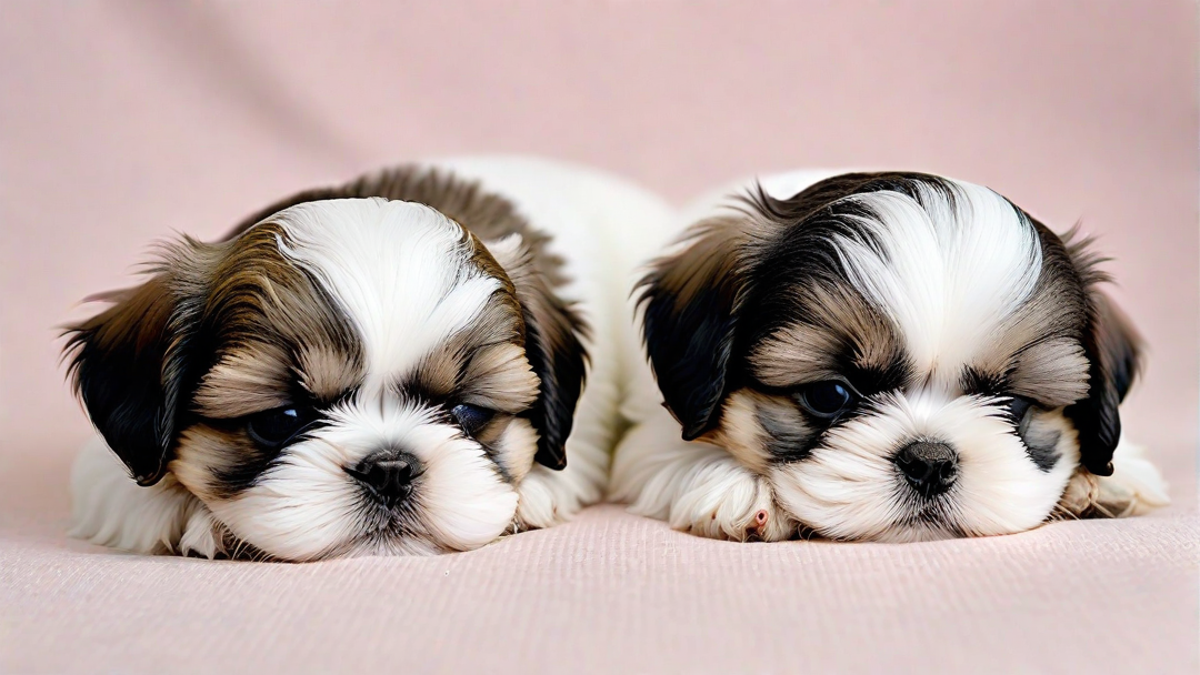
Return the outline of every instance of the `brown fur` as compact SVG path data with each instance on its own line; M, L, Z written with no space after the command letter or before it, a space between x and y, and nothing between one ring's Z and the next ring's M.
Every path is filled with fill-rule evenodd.
M269 217L288 206L319 199L377 197L426 203L461 224L475 265L503 284L476 325L429 356L417 375L418 387L447 396L468 382L476 402L510 414L527 414L540 434L538 461L560 467L566 463L563 448L582 385L586 356L581 341L587 326L555 290L564 282L560 259L546 250L547 236L531 228L508 200L485 192L476 184L438 171L408 166L369 175L342 186L302 192L254 214L217 243L207 244L188 238L167 247L142 286L101 296L114 306L68 329L67 353L74 383L95 424L141 484L154 484L165 474L181 433L195 420L233 420L295 402L294 383L318 404L328 404L354 387L362 377L363 357L351 324L314 279L279 252L287 229ZM483 242L514 236L507 267L495 258ZM526 350L520 357L503 347L506 343Z
M903 347L889 320L866 302L858 292L846 285L830 282L818 282L793 289L796 303L808 309L809 322L786 324L753 347L748 362L757 380L772 387L788 389L804 384L842 376L837 358L844 345L850 346L853 364L863 369L880 370L890 367L903 356Z
M473 239L476 264L487 273L503 281L514 294L523 319L522 336L530 364L540 380L540 395L529 415L540 435L538 461L553 468L562 468L566 461L564 446L571 429L575 405L582 390L587 356L582 343L589 329L580 315L556 293L566 280L562 272L562 259L548 250L549 236L529 226L510 201L482 189L480 185L438 170L412 165L404 165L367 175L340 186L306 191L277 202L241 222L227 237L238 237L272 214L296 204L325 199L374 197L415 202L430 206L461 225ZM493 244L515 234L517 244L502 261L493 255Z

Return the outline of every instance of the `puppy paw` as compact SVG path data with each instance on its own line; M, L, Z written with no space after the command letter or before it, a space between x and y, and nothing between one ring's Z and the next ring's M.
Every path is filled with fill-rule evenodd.
M518 487L519 502L514 524L512 531L523 531L550 527L570 520L584 507L600 500L602 496L600 486L601 479L589 472L565 470L557 473L537 465L522 481Z
M671 505L668 521L673 528L703 537L735 541L778 541L788 539L797 532L797 524L789 518L776 506L772 491L763 479L745 469L730 458L713 465L698 474L685 491L680 494Z
M1150 462L1143 448L1121 439L1113 458L1114 473L1110 476L1104 477L1095 476L1082 469L1076 472L1068 484L1056 509L1058 514L1073 517L1089 517L1112 518L1141 515L1170 503L1166 484L1157 468Z

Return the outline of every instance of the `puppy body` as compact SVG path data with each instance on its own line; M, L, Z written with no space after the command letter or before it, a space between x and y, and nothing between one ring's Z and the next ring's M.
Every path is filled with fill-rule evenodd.
M504 159L463 159L445 162L456 173L480 180L483 186L501 194L516 195L529 218L553 236L553 246L568 263L562 296L577 299L583 315L589 318L591 333L585 338L591 369L577 408L573 432L567 443L568 465L558 472L537 463L521 484L518 516L521 527L539 528L551 526L576 513L582 506L600 501L606 490L612 452L629 414L622 407L625 394L636 386L636 379L646 371L631 316L629 289L648 250L652 250L675 213L665 201L642 189L608 175L579 166Z
M137 552L264 556L298 561L340 555L426 553L475 548L516 529L551 526L601 498L618 423L619 398L632 374L626 292L633 265L618 237L661 230L668 207L651 195L594 171L530 158L479 158L420 164L381 172L338 187L301 193L248 218L228 239L211 245L187 240L169 249L147 284L113 296L114 307L73 329L70 350L76 383L94 421L105 437L85 446L72 475L74 537Z
M903 541L1020 532L1053 518L1132 515L1166 503L1165 484L1138 448L1121 439L1117 407L1136 374L1139 342L1119 312L1096 287L1104 278L1085 242L1065 242L999 195L969 183L920 174L842 174L807 171L767 177L741 201L707 199L686 215L692 229L651 266L641 285L640 321L662 398L631 406L643 414L622 442L614 462L611 494L640 514L667 520L676 528L715 538L776 540L813 533L834 538Z

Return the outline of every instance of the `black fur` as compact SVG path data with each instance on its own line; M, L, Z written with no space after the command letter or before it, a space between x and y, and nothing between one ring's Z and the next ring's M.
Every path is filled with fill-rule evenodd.
M806 309L788 289L825 278L838 279L845 275L831 241L834 234L857 239L878 250L869 233L845 216L871 216L856 204L838 201L850 195L891 190L922 200L918 186L935 189L952 201L955 193L945 179L924 173L843 174L817 183L788 199L774 199L759 188L743 200L744 215L735 220L702 222L692 233L692 246L680 254L658 260L639 286L645 309L643 332L647 351L668 408L682 424L684 440L693 440L717 426L721 402L729 392L748 383L739 356L783 325L806 322ZM1119 405L1138 373L1141 341L1109 300L1095 287L1108 278L1096 268L1102 260L1088 250L1089 241L1072 242L1074 231L1062 239L1030 217L1043 243L1043 284L1053 275L1063 292L1077 297L1058 298L1066 308L1047 331L1080 340L1090 364L1090 395L1064 410L1079 432L1083 466L1096 475L1111 475L1111 458L1120 435ZM902 361L886 372L857 373L852 379L867 395L899 385L907 374ZM969 390L997 394L1004 386L1004 374L967 373L964 383Z
M118 303L101 314L68 329L67 354L74 387L88 411L94 425L141 486L156 484L166 472L175 444L181 408L190 397L189 388L194 387L189 356L195 323L191 306L164 270L142 286L108 297Z
M416 165L405 165L361 177L344 185L305 191L275 203L244 220L227 236L234 237L279 210L310 201L352 197L378 197L426 204L461 224L482 240L494 240L513 233L520 234L527 248L522 265L529 273L507 270L512 278L526 325L526 356L541 382L539 399L525 415L540 434L535 461L555 470L566 467L565 444L573 425L575 409L585 381L587 355L582 343L588 332L587 323L557 295L557 290L566 280L561 271L563 260L546 249L549 236L530 226L507 199L484 190L477 182L460 178L454 174Z
M682 435L685 440L693 440L711 428L716 422L715 409L727 391L726 378L734 337L739 281L725 278L711 278L709 286L681 305L674 293L664 287L652 276L647 278L643 300L646 304L643 334L650 361L668 408L682 425Z
M718 219L699 225L691 235L691 246L681 254L657 260L638 286L644 310L643 337L652 367L668 408L681 424L684 440L693 440L717 426L721 403L729 392L746 383L740 355L782 325L803 319L804 310L786 290L816 278L845 276L832 243L833 234L842 234L871 244L871 234L846 216L867 214L858 205L839 201L850 195L881 191L896 191L918 198L917 183L951 194L943 179L930 175L914 173L843 174L816 183L788 199L773 198L760 187L742 199L742 214L736 224ZM882 386L897 379L899 372L865 374Z
M1065 413L1073 422L1078 433L1082 465L1095 475L1107 476L1113 473L1111 461L1120 438L1121 426L1119 407L1137 375L1140 364L1140 340L1102 292L1092 291L1089 300L1088 325L1083 338L1084 349L1090 363L1089 374L1089 392L1088 397L1065 409Z
M588 328L575 311L552 293L548 292L543 295L540 307L532 307L523 297L522 308L526 323L526 356L540 381L538 399L527 415L540 436L535 460L548 468L559 470L565 468L567 460L565 444L572 430L575 410L584 385L587 355L580 336L586 335Z

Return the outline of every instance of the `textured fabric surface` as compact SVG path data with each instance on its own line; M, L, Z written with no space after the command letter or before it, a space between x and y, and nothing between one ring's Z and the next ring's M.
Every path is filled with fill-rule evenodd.
M136 558L63 543L55 530L5 536L0 543L0 631L6 672L573 672L853 672L878 673L920 668L963 672L1128 673L1195 672L1197 525L1194 514L1175 511L1129 521L1061 523L1017 536L896 546L802 542L745 545L697 539L605 505L560 528L519 535L474 552L433 558L343 560L302 565L213 562L174 558Z
M0 455L0 672L859 672L954 670L1065 673L1197 672L1198 569L1195 461L1198 401L1197 42L1195 3L1098 1L758 2L540 2L323 3L0 2ZM1141 519L1060 523L1014 537L895 546L817 542L741 545L695 539L605 505L553 530L523 534L471 553L428 559L360 559L294 566L126 556L65 540L67 466L90 429L62 382L55 326L80 313L79 298L128 283L149 242L181 230L208 239L279 196L411 157L527 151L616 171L681 203L734 178L804 166L916 168L991 185L1060 231L1079 219L1114 259L1115 295L1147 338L1150 365L1123 413L1130 437L1149 446L1171 484L1172 508Z

